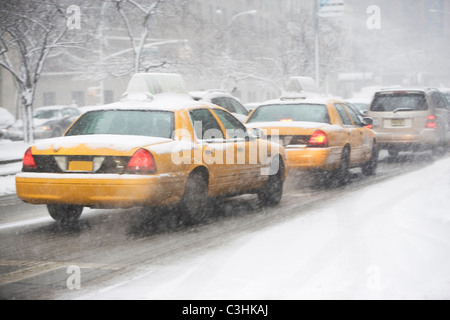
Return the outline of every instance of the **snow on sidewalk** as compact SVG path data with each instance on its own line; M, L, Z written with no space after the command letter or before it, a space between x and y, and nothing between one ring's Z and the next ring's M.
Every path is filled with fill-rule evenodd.
M206 251L201 255L165 265L154 265L110 287L84 292L83 299L273 299L450 299L450 159L445 159L421 170L392 179L351 193L331 204L326 204L317 209L303 212L294 219L262 231L250 233L222 247Z

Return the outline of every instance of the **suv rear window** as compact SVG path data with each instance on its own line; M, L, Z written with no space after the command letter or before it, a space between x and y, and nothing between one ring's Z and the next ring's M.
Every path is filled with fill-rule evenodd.
M407 111L423 111L428 110L428 107L424 93L384 93L380 94L376 94L370 110L376 112L384 112Z

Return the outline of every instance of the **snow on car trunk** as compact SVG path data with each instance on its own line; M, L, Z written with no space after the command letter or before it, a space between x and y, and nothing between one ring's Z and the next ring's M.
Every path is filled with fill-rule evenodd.
M116 156L118 151L127 154L132 154L133 150L140 147L154 145L166 142L172 141L171 139L155 137L118 135L108 135L96 135L74 136L56 138L43 140L36 143L35 148L36 152L40 154L53 154L57 152L61 154L70 150L70 152L76 152L84 154L107 155L112 153Z

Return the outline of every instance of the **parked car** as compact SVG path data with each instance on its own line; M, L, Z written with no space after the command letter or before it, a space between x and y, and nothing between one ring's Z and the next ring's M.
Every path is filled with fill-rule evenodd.
M444 89L440 89L440 90L444 95L450 104L450 88L442 88Z
M262 129L269 140L278 139L286 150L289 169L296 169L313 171L319 182L342 185L348 182L350 167L361 167L364 175L372 175L376 174L378 159L378 145L376 136L373 131L366 127L373 122L368 118L361 120L345 102L340 100L323 99L283 99L266 102L257 108L250 114L246 124L247 128L257 128Z
M187 94L175 94L168 92L153 95L146 91L138 92L149 83L158 83L158 77L150 74L137 74L131 80L124 100L88 111L72 124L63 137L39 141L27 150L23 159L23 172L16 175L16 187L19 198L31 204L46 204L51 217L60 222L69 222L79 218L84 207L107 208L122 208L138 206L157 206L180 205L183 213L190 221L199 222L205 217L208 200L216 197L233 196L245 193L256 193L263 205L276 205L281 200L286 173L284 149L280 145L254 137L248 132L245 126L226 110L211 103L203 101L195 101ZM170 89L170 77L165 75L166 90ZM180 84L179 76L173 74L174 82Z
M189 93L194 100L199 101L204 101L212 103L221 107L227 110L235 116L239 120L244 123L247 118L249 112L242 104L238 99L225 91L221 90L211 90L207 91L193 91Z
M35 139L43 139L61 136L74 120L75 120L82 114L76 107L66 106L48 106L46 107L42 107L35 109L33 116L34 136ZM18 120L8 131L8 137L12 140L23 140L24 138L23 120Z
M371 100L369 99L346 99L345 101L349 104L355 106L364 117L367 115L367 112L370 106Z
M7 131L15 122L15 118L14 117L8 110L4 108L0 108L0 139L6 137Z
M376 131L381 148L388 150L391 156L396 157L402 151L414 151L431 150L439 154L443 151L450 142L450 104L439 90L431 88L396 88L394 89L386 89L376 92L368 114L369 117L373 118L373 129Z

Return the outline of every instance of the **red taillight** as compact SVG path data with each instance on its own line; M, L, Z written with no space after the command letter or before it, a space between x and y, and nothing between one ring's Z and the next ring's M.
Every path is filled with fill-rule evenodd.
M139 149L132 157L129 162L126 169L127 172L136 173L154 173L156 170L156 165L152 154L148 151L144 149Z
M35 161L31 152L31 147L26 150L26 151L23 158L23 169L36 169L37 167Z
M326 134L322 131L318 130L312 135L308 143L308 146L311 147L327 147L328 145L328 139Z
M365 127L369 129L373 129L373 125L366 125Z
M429 115L427 119L426 128L431 129L438 129L437 123L436 119L437 120L436 116L432 115Z

